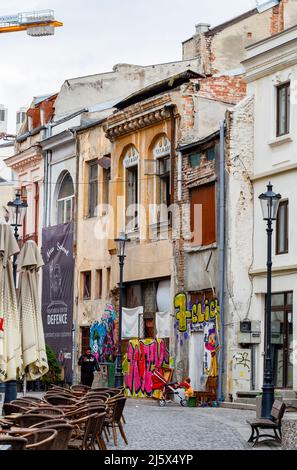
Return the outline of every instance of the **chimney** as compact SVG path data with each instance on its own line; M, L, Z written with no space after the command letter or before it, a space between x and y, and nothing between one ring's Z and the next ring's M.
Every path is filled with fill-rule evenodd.
M197 23L199 24L195 25L196 31L196 35L204 33L209 31L209 30L211 26L210 24L204 23Z

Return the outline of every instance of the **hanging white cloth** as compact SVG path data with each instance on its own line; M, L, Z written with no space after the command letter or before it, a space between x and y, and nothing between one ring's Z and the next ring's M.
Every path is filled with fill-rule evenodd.
M139 334L139 325L140 315L143 315L143 306L138 306L140 307L132 308L123 308L122 311L122 338L138 338Z
M156 322L157 338L169 338L170 336L170 327L171 317L170 312L157 312L156 315Z

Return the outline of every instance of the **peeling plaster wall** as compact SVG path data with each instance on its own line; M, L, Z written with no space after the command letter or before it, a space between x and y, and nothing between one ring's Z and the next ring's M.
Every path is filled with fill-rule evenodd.
M253 311L251 307L252 293L252 280L248 275L253 259L253 234L254 230L253 223L253 187L250 178L253 172L254 154L254 97L249 97L227 114L226 163L227 174L226 209L226 294L224 323L225 327L225 345L229 345L225 350L225 365L224 388L228 394L237 392L233 389L232 370L232 358L234 351L240 349L237 339L240 321L253 318Z
M108 214L101 217L88 217L88 161L100 158L111 152L111 143L105 136L102 126L100 125L86 130L78 135L79 145L79 181L83 184L79 184L78 190L77 213L77 250L76 254L77 280L75 287L75 296L78 301L78 322L79 326L87 326L95 320L100 320L106 305L111 299L107 284L107 270L111 265L111 258L107 248L108 242L106 238L101 238L102 233L101 231L108 220ZM92 295L90 300L82 300L81 271L92 271L92 285L91 287ZM98 165L98 198L99 206L103 201L103 171L102 167ZM96 294L98 282L95 271L102 268L102 298L98 299Z
M97 104L121 99L136 91L153 83L169 77L186 70L190 69L196 72L200 72L199 61L196 59L162 64L158 64L145 67L131 64L117 64L111 72L76 78L66 80L62 86L56 101L54 119L57 120L71 113L84 108L91 107Z

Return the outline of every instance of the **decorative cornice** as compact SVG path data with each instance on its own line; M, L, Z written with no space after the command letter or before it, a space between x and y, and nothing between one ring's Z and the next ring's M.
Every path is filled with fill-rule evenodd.
M143 102L130 106L126 110L118 112L109 118L104 128L107 138L112 141L118 137L152 125L167 119L170 117L170 109L171 99L170 95L166 94L161 97L156 98L152 100L147 100Z
M14 155L5 160L6 164L15 171L19 172L31 167L33 167L43 159L40 146L37 145L24 151Z

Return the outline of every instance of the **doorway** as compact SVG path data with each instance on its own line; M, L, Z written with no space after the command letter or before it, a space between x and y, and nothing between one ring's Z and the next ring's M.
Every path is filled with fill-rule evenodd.
M271 325L272 355L274 378L275 387L279 388L288 389L293 388L293 365L292 361L293 345L293 293L291 292L272 294L272 321Z

